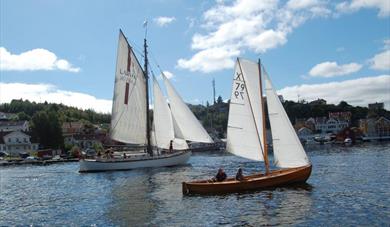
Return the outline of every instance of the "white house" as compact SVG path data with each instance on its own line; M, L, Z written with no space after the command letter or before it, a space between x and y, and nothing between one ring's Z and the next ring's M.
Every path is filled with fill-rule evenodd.
M29 131L29 126L28 121L0 121L0 132L4 132L21 131Z
M15 131L11 132L0 132L0 151L3 151L8 153L13 156L17 156L20 153L25 152L29 152L38 150L38 143L32 143L30 140L31 137L25 133L24 133L20 131Z
M347 127L348 127L349 123L346 121L340 120L333 118L328 119L324 118L317 119L317 120L315 124L315 129L321 132L322 133L336 133L342 130Z

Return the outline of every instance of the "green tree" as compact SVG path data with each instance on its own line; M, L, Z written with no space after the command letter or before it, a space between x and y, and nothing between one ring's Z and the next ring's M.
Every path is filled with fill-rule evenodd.
M17 115L18 120L23 121L28 121L32 118L24 112L19 112Z
M44 111L40 111L35 113L31 120L31 124L32 134L44 148L51 148L56 149L64 147L61 124L60 123L57 114L53 111L48 112Z
M223 100L221 96L218 96L217 101L218 104L223 103Z

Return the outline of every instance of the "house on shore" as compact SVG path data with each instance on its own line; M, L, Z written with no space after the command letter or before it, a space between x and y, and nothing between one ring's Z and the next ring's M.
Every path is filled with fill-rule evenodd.
M107 139L107 134L105 130L101 129L98 125L86 124L79 122L64 122L62 126L62 130L64 138L64 143L74 146L77 146L82 149L92 148L96 146L104 146L102 145Z
M24 153L30 153L38 150L38 143L33 142L30 140L31 136L24 132L20 131L6 132L2 131L1 133L0 131L0 151L6 152L12 156L19 156L19 154Z
M324 117L322 118L317 118L315 124L315 129L321 133L323 134L328 133L333 133L335 134L340 131L348 127L350 122L339 119L333 118L326 119L328 118Z
M364 135L364 139L370 140L371 139L390 139L390 120L384 117L381 117L377 118L373 118L361 119L359 123L359 127L361 131L362 131Z
M21 131L25 132L29 131L29 125L28 121L10 121L6 120L8 121L0 121L0 132L4 132Z

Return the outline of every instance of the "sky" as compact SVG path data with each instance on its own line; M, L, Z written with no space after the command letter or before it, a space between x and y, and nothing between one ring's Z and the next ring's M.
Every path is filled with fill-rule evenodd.
M142 49L145 30L143 23L147 19L147 36L151 69L156 76L160 75L159 66L171 80L176 89L186 102L193 104L205 104L213 101L212 80L216 82L216 94L226 100L230 98L234 64L238 57L262 62L279 94L288 100L303 100L310 101L322 98L333 104L345 101L353 105L365 106L369 103L384 102L386 109L390 110L390 0L297 0L281 1L275 0L195 1L173 0L110 0L0 0L0 103L6 103L14 99L27 99L31 101L60 103L85 109L91 108L99 112L111 112L119 28L123 31L141 62L143 62Z

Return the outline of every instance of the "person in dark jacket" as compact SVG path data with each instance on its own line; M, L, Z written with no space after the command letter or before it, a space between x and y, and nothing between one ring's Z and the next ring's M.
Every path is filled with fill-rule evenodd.
M244 179L242 168L239 168L236 175L236 180L239 181L245 180Z
M170 140L169 151L171 154L173 151L173 140Z
M225 180L227 177L227 176L223 169L221 168L219 168L217 175L215 177L215 181L221 182Z

